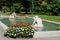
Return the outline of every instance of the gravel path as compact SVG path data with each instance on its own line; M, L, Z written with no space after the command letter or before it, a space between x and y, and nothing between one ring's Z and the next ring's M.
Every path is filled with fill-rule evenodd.
M54 37L47 37L35 38L26 39L24 38L19 38L15 39L9 38L4 37L3 34L4 32L2 31L4 31L2 27L0 25L0 40L60 40L60 36Z

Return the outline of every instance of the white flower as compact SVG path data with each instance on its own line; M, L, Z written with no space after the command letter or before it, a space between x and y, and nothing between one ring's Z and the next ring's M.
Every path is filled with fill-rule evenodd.
M22 28L21 29L22 31Z
M28 33L27 31L26 33Z
M24 31L24 29L21 30Z
M11 35L13 35L12 33Z
M22 34L23 34L23 32L19 32Z
M16 34L13 35L16 36Z
M7 34L9 34L8 32Z

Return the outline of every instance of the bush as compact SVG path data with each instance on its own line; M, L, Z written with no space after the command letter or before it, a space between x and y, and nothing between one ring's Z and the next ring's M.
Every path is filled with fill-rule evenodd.
M60 14L60 0L53 0L49 1L49 3L44 1L40 4L40 12L41 14L52 15L56 15L56 16ZM39 10L38 8L37 10Z
M34 32L33 27L32 29L29 25L23 24L16 24L18 25L11 26L4 34L4 36L12 38L32 38L34 34Z
M19 13L25 8L19 3L14 3L12 7L11 8L11 13L14 12Z
M9 12L10 11L8 7L7 6L3 6L2 8L4 13L7 12Z

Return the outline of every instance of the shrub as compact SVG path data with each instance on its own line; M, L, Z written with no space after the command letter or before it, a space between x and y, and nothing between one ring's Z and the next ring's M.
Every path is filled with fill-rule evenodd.
M49 2L49 3L45 1L43 1L40 5L40 12L41 14L52 15L56 15L56 16L60 14L60 0L50 0L51 1L48 0L46 1L50 1ZM37 10L39 10L38 8Z
M4 34L4 36L12 38L32 38L34 33L34 31L32 27L31 27L27 24L16 24L18 25L14 25L9 28Z
M4 13L7 12L9 12L10 11L8 7L7 6L3 6L2 8Z
M19 3L14 3L11 7L11 13L14 12L19 13L25 8Z

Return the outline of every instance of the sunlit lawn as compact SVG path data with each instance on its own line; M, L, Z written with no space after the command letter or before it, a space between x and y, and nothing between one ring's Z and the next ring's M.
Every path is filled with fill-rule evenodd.
M52 16L42 15L38 15L40 18L53 21L60 22L60 16ZM34 15L28 14L29 16L34 17L36 15L38 14L32 14Z

